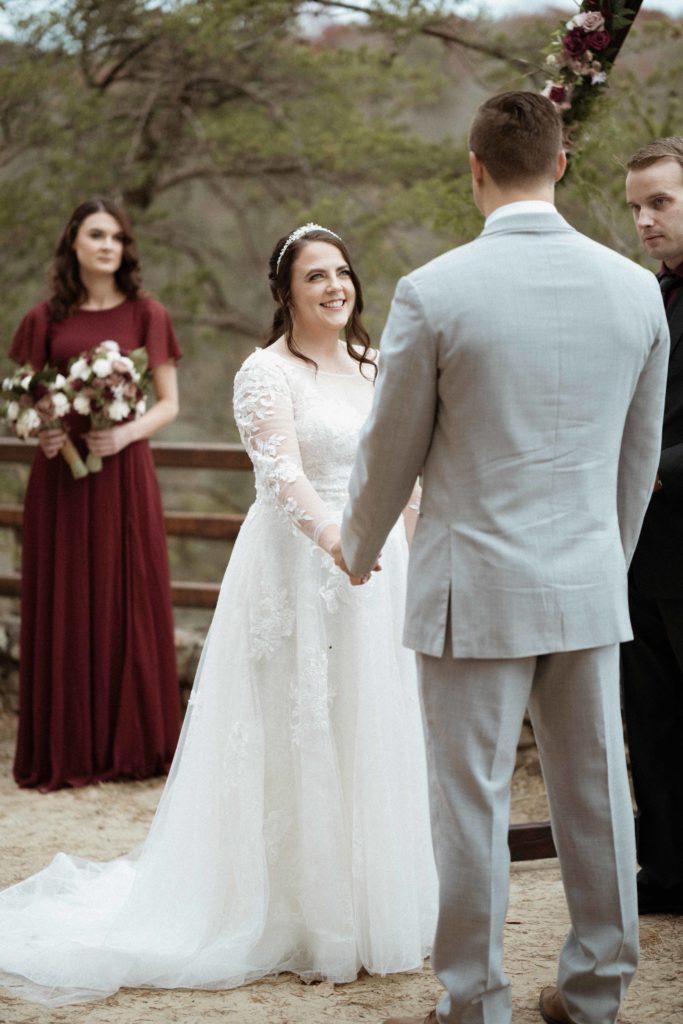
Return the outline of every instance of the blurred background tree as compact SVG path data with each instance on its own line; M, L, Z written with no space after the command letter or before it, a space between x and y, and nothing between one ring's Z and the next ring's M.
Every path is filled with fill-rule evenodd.
M0 43L0 231L3 241L0 320L4 351L23 311L46 294L46 275L56 237L71 209L84 198L101 193L124 203L132 215L142 254L146 285L169 306L186 354L181 367L181 415L165 437L198 441L237 440L229 409L234 371L245 356L265 335L273 311L266 279L266 261L277 238L313 218L347 238L365 286L367 325L378 340L396 279L409 269L479 232L482 219L471 204L466 139L470 116L486 95L508 88L543 88L543 50L563 13L557 9L500 20L462 16L461 1L405 0L335 3L330 0L61 0L51 3L6 0L0 5L11 28ZM613 71L610 86L581 133L568 182L558 191L558 207L576 227L635 258L642 258L623 198L623 161L634 148L657 135L680 132L683 89L682 21L642 10ZM247 479L194 481L191 489L161 474L168 506L209 511L243 509L252 495ZM202 575L205 556L188 541L173 541L174 575ZM3 478L20 498L24 478L6 470Z

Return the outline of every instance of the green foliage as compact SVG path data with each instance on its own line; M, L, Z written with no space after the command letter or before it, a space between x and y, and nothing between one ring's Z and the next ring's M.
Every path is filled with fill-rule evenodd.
M0 44L0 232L12 257L0 265L4 301L0 314L3 335L7 340L25 307L43 295L52 248L69 211L86 196L100 193L125 203L132 213L143 257L146 284L169 305L185 348L182 415L175 436L227 437L226 390L238 362L265 333L272 313L264 268L274 241L299 223L314 218L342 233L349 241L364 282L367 324L378 337L395 279L416 264L478 233L482 219L471 203L466 147L467 124L476 106L490 91L543 87L543 52L557 24L555 15L490 22L457 18L458 3L385 0L363 5L370 13L361 23L310 31L310 12L333 9L334 2L284 0L65 0L49 5L7 0L5 10L14 18L15 34ZM632 149L654 136L681 130L681 23L651 16L637 19L605 92L588 118L558 201L576 225L642 259L622 199L622 165Z
M146 285L169 306L186 354L180 366L181 418L164 436L193 441L238 440L230 413L232 379L237 366L265 334L273 311L266 280L266 260L278 236L313 218L347 237L363 282L366 324L377 341L396 279L415 266L479 233L483 219L472 204L466 142L468 123L477 105L494 91L544 87L543 55L557 22L556 14L496 21L458 19L458 2L375 0L361 23L310 30L311 11L334 9L333 0L60 0L50 4L8 0L2 6L15 21L14 37L0 42L0 232L6 257L0 265L4 349L25 307L43 296L53 246L72 207L91 194L105 194L126 204L132 214L143 258ZM560 209L577 228L645 263L623 196L624 162L637 147L660 135L681 133L683 87L682 22L639 14L602 95L586 119L572 159L572 173L557 192ZM198 474L189 485L181 473L160 471L167 506L212 511L244 510L253 494L249 474ZM185 539L171 540L175 576L216 577L223 554L206 557ZM0 483L19 501L25 484L25 467L0 467Z
M420 15L421 4L388 4L374 19L391 25L390 41L359 30L356 39L331 44L302 35L298 18L306 5L288 0L179 0L155 4L140 0L68 0L33 11L11 0L5 7L15 14L15 37L0 47L1 122L5 140L0 207L0 230L12 239L13 259L0 270L9 300L0 313L0 322L7 333L26 304L42 294L45 270L59 229L71 208L89 194L104 194L124 203L133 215L148 268L150 261L175 314L254 338L262 336L263 322L254 313L263 284L263 270L271 244L300 216L332 201L331 222L346 234L395 189L408 188L444 173L449 143L428 143L407 126L405 116L438 101L445 83L440 69L408 62L401 54ZM384 242L391 250L391 231Z

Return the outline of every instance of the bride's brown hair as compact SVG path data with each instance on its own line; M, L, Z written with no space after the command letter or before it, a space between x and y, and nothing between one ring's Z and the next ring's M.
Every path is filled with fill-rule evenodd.
M72 213L57 244L50 277L51 295L48 301L49 318L54 321L62 321L74 313L87 299L87 291L81 280L79 264L74 248L74 243L80 227L84 220L93 213L106 212L119 223L123 240L123 249L121 263L115 274L116 286L129 299L139 298L142 287L140 264L130 222L124 211L106 198L93 198L81 203Z
M344 330L347 351L350 357L359 364L361 374L365 366L373 368L373 381L377 375L377 363L367 355L371 347L370 337L361 320L363 306L362 287L351 261L349 253L343 241L335 235L323 229L315 228L290 243L286 248L278 264L278 260L290 235L283 236L276 244L269 261L269 282L272 296L277 305L270 333L263 347L267 347L283 336L290 352L296 357L318 369L316 362L301 352L297 346L294 336L294 325L291 307L291 277L292 267L298 255L307 243L313 241L323 241L337 247L349 269L349 273L355 289L355 299L353 311ZM361 351L355 346L361 346Z

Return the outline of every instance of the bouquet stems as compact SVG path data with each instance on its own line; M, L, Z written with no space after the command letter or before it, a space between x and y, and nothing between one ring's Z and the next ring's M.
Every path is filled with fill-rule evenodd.
M62 456L69 466L74 479L80 479L88 475L88 470L76 448L68 436L61 449Z
M91 452L90 451L86 457L85 470L86 472L97 473L101 471L103 467L103 463L101 457Z

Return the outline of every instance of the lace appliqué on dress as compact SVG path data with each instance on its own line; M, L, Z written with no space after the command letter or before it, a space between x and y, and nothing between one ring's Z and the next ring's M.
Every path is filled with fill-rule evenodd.
M258 351L245 363L235 378L234 399L235 418L242 441L254 465L258 501L271 505L295 528L317 542L324 525L331 521L329 511L308 480L303 469L294 416L293 400L287 375L272 357L264 356Z
M334 699L334 694L328 687L328 661L326 652L322 650L311 651L310 656L302 658L298 676L292 679L290 686L290 720L292 745L299 747L312 734L329 731L329 717L330 707Z
M278 650L284 639L292 634L295 617L295 613L287 590L283 588L264 595L258 607L250 610L249 645L249 657L256 660L270 657Z

